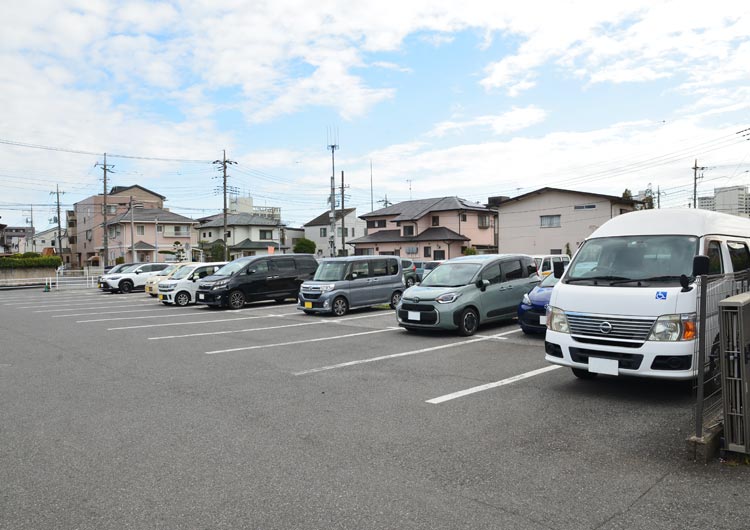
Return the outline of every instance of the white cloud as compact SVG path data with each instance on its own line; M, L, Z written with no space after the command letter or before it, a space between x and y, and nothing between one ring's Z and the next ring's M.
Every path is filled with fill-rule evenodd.
M505 113L498 115L479 116L468 120L460 121L447 121L439 123L428 133L428 136L441 137L453 132L462 132L469 128L476 127L490 128L495 135L502 135L518 131L539 123L543 122L546 117L546 113L544 110L532 105L524 108L515 108Z

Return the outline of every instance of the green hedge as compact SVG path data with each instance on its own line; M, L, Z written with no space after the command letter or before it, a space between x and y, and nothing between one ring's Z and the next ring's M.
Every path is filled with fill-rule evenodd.
M62 264L62 259L54 255L49 257L21 258L0 258L0 269L41 268L56 268Z

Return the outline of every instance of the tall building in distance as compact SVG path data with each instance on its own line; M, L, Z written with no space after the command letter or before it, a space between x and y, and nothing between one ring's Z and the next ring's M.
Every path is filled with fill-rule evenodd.
M698 208L745 217L750 217L750 194L747 186L732 186L728 187L715 188L713 196L698 197Z

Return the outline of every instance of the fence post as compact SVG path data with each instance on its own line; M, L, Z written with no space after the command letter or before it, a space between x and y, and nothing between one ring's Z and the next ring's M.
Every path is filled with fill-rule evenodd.
M707 327L707 276L699 276L699 313L698 317L699 321L697 376L696 414L695 423L695 435L698 439L703 437L703 425L704 403L705 392L704 385L705 356L706 352L705 342L705 334L708 332Z

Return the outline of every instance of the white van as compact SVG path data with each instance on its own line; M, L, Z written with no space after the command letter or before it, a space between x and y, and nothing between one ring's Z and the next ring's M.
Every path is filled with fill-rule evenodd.
M554 269L554 263L561 262L564 268L566 268L570 261L569 255L565 254L554 255L550 254L551 255L532 255L537 267L538 274L543 278L552 273Z
M632 212L618 216L606 222L583 243L553 290L546 315L545 359L552 363L572 368L574 375L589 379L599 373L681 380L691 379L697 375L697 367L693 365L696 335L697 290L694 275L738 272L750 268L750 219L695 209L669 209Z
M158 299L165 304L175 304L179 306L185 306L192 302L196 303L196 294L199 285L198 280L212 275L220 268L226 264L226 262L213 262L211 263L192 263L182 266L169 278L158 283Z

